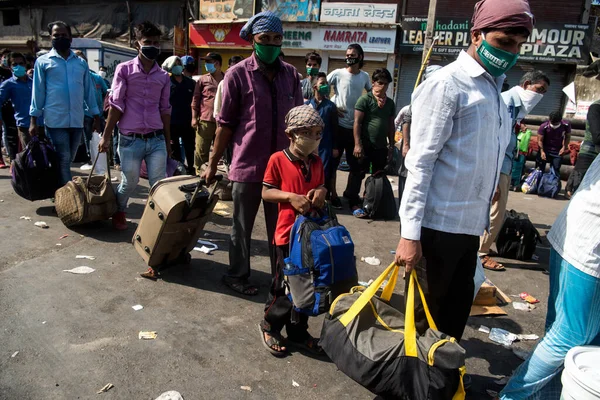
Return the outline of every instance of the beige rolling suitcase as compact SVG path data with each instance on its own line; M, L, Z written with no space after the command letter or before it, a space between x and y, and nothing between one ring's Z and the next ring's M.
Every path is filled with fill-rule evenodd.
M176 264L189 263L191 259L190 251L195 247L203 229L218 200L214 193L220 176L210 189L206 188L204 180L194 176L184 175L164 179L158 182L151 188L145 209L137 229L132 240L134 246L147 264L156 272L165 267Z

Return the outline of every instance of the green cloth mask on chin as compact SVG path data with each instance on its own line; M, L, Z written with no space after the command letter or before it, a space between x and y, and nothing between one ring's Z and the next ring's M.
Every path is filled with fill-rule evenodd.
M482 34L483 38L482 42L477 49L477 53L488 72L495 77L499 77L515 65L518 59L519 55L495 47L489 44L485 39L485 35Z
M281 52L281 46L273 45L266 45L254 42L254 48L257 56L263 63L270 64L274 63L277 58Z
M318 88L318 92L322 95L329 95L330 93L330 87L327 83L326 85L320 85Z

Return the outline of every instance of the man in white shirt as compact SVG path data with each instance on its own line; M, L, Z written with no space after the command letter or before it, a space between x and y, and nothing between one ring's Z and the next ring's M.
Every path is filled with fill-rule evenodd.
M476 266L479 237L489 226L490 205L496 189L505 151L510 141L511 118L500 94L506 71L516 63L521 45L525 43L533 27L534 20L526 0L482 0L475 5L470 47L461 53L456 61L440 70L417 88L412 97L411 147L405 161L408 173L400 210L401 226L401 238L396 253L396 263L405 266L408 273L416 267L429 308L439 330L460 340L469 315L474 289L473 279ZM427 325L422 305L418 304L415 314L418 332L425 332ZM424 257L427 263L418 263Z
M561 375L566 353L575 346L600 345L600 157L596 157L586 174L578 190L557 219L548 235L548 239L552 247L550 258L550 289L546 322L546 333L530 357L515 372L506 386L500 394L501 400L532 399L559 399L562 390Z
M360 176L362 172L362 167L356 157L354 157L355 143L353 130L354 124L355 106L359 98L363 95L363 91L371 91L372 87L371 78L367 72L361 70L364 64L364 52L362 48L359 44L350 44L346 51L346 68L337 69L331 72L327 77L328 84L334 88L334 95L331 99L337 107L339 112L339 128L338 132L340 157L344 149L346 152L346 159L350 168L350 172L348 179L347 189L344 193L344 197L348 198L351 210L359 209L360 199L349 191L348 188L355 179L354 176ZM337 163L334 162L332 166L334 171L337 170Z

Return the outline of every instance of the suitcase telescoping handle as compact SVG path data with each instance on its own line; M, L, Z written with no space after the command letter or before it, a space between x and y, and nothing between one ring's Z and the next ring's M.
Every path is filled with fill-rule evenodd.
M195 190L190 201L190 204L194 204L194 203L199 192L202 186L206 185L206 180L203 178L201 178L197 185ZM209 199L211 199L212 198L217 187L219 182L223 179L223 175L215 175L213 184L212 185L210 189Z

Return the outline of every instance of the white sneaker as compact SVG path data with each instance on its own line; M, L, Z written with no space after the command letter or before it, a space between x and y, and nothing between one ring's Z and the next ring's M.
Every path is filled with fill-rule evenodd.
M85 164L80 167L81 170L83 171L87 171L92 169L92 165L88 163L89 164Z

